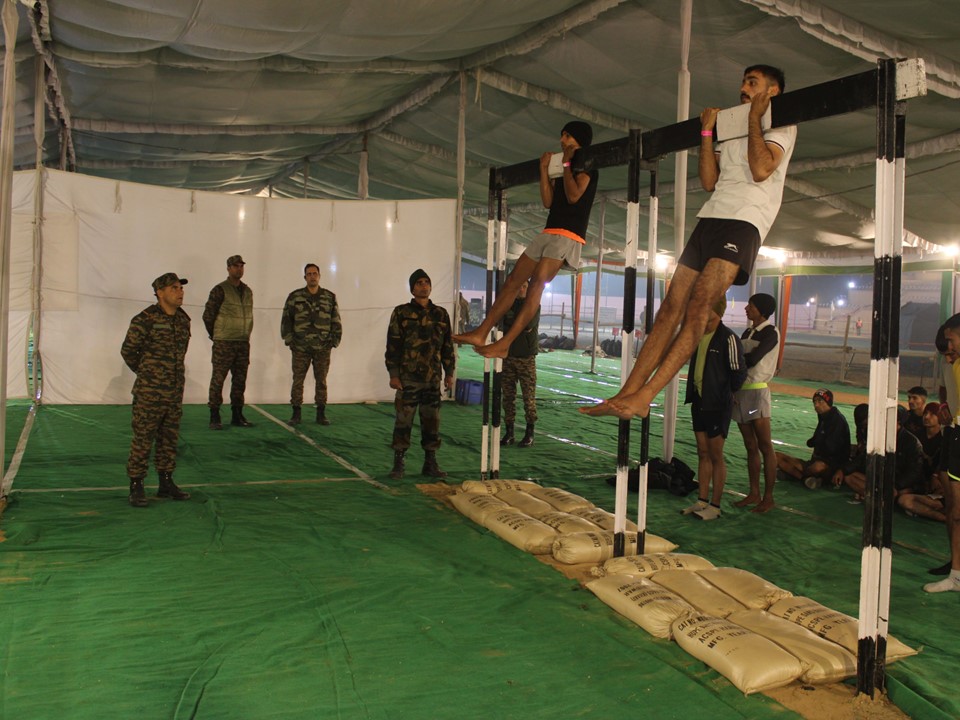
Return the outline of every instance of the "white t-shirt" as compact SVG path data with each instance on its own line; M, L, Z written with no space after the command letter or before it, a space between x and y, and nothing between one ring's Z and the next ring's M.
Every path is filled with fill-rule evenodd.
M758 228L761 244L770 230L780 208L787 169L795 144L797 128L793 125L764 131L765 143L773 143L783 148L783 156L777 169L765 180L758 183L753 180L748 161L748 138L744 137L726 141L719 144L715 150L719 155L720 174L713 192L698 214L698 218L713 218L743 220Z

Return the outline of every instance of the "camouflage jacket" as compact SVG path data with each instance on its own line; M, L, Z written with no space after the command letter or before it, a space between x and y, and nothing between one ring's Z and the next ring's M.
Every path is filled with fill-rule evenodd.
M325 288L319 288L316 294L312 294L304 287L289 293L282 312L281 335L285 344L293 349L302 350L325 348L336 348L340 343L342 335L342 327L335 294Z
M455 359L450 320L447 311L430 301L425 308L412 300L393 309L388 329L385 356L386 366L390 376L416 382L439 384L443 377L441 370L449 377L454 373Z
M121 355L125 363L137 376L131 393L141 400L162 402L181 401L184 389L185 373L184 360L190 337L190 317L179 307L173 316L167 315L157 303L148 307L132 319L121 349Z
M536 356L539 352L539 336L538 332L540 316L540 308L538 307L533 317L522 332L518 335L509 348L508 357L515 358L524 358ZM518 297L504 316L503 323L504 333L511 328L526 299Z

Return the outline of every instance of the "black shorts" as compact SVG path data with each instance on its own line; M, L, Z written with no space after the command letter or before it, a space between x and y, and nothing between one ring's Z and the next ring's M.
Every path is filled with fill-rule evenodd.
M939 467L939 471L946 471L951 479L960 479L960 433L956 427L945 427L943 430L943 437Z
M728 434L732 414L731 410L722 411L702 410L699 400L694 400L691 404L691 413L693 429L696 432L705 432L708 438L714 438L720 436L726 439Z
M734 285L744 285L749 281L760 246L760 236L757 227L745 221L713 218L700 218L683 251L678 263L701 273L711 258L719 258L733 263L740 267Z

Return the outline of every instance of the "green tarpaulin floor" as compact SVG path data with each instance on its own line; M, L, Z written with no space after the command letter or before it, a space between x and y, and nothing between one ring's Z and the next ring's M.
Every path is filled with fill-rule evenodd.
M390 481L392 405L333 406L329 428L305 423L294 433L283 424L289 408L274 405L248 409L254 428L209 431L205 406L186 406L176 479L194 494L188 503L153 500L145 511L127 506L124 467L129 441L128 406L52 406L39 409L0 527L0 717L21 720L41 718L601 718L636 713L655 718L789 718L798 716L762 694L745 697L722 677L668 641L653 638L603 605L588 590L417 490L420 449L411 450L406 480ZM780 484L777 509L765 516L737 510L727 501L722 519L707 524L676 513L691 500L653 491L647 511L650 530L719 565L737 566L852 616L858 611L862 508L841 492ZM959 716L954 674L960 663L960 596L924 594L925 570L947 559L944 526L896 514L890 624L892 635L923 652L889 667L891 700L914 718ZM579 416L577 405L612 394L618 384L619 362L604 359L590 375L590 358L556 351L539 357L539 432L534 448L503 450L500 474L569 489L613 511L613 490L604 479L615 470L616 422ZM479 477L481 408L446 403L442 411L440 462L456 482ZM816 420L806 397L775 396L774 439L800 454ZM727 444L731 494L746 489L744 450L735 429ZM7 461L13 453L28 407L13 403L8 411ZM687 410L680 410L677 454L696 466ZM472 353L461 351L460 377L480 379L483 365ZM653 454L660 454L661 423L654 421Z

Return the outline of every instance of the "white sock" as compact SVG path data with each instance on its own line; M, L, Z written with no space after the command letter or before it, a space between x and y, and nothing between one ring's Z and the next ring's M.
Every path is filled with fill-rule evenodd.
M957 583L960 583L960 570L951 569L948 577Z

